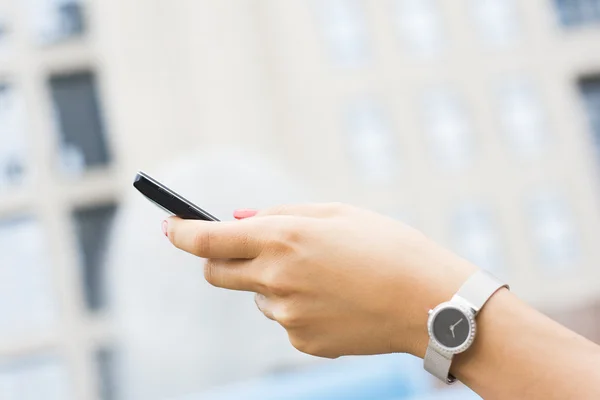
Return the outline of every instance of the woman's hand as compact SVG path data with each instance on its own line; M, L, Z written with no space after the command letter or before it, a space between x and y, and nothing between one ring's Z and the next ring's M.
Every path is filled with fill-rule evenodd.
M452 295L475 269L472 265L440 247L415 230L395 220L364 210L341 204L312 204L293 206L286 206L260 212L254 217L232 222L205 222L171 218L165 226L166 234L176 247L208 260L205 267L205 276L208 282L222 288L255 292L257 305L267 317L278 322L287 330L291 343L300 351L317 356L333 358L344 355L408 352L423 357L428 341L426 327L427 311L443 301L449 300Z

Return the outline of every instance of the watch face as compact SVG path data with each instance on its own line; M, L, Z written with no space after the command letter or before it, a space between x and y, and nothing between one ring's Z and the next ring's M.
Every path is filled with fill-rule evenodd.
M455 348L460 346L468 340L470 336L470 322L468 317L459 309L449 307L443 309L438 312L433 321L432 332L438 342L442 345L448 348Z

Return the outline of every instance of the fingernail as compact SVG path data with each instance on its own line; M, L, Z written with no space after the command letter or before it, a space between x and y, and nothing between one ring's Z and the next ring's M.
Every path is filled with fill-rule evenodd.
M162 223L162 229L163 233L167 238L168 236L168 223L165 219Z
M237 209L239 210L235 210L233 214L234 218L238 219L243 219L255 216L256 215L258 211L257 210L249 209Z

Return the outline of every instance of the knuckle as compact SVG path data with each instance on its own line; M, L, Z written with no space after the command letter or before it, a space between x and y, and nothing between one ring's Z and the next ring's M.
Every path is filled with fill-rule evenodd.
M304 225L301 220L294 220L293 223L289 220L281 220L275 230L276 234L274 237L273 244L280 250L286 249L288 250L293 248L304 241L306 237Z
M295 245L302 242L303 238L304 238L304 234L299 224L295 226L290 225L286 225L282 226L281 231L281 237L284 243L288 245Z
M196 254L203 257L207 257L210 253L212 239L211 234L209 230L197 230L194 235L193 244Z
M290 286L287 277L284 272L280 270L277 265L270 268L267 268L263 274L261 281L262 285L266 288L266 290L276 296L282 297L290 293Z
M288 306L280 306L274 314L275 319L286 329L297 327L300 323L300 319L298 313L292 308Z

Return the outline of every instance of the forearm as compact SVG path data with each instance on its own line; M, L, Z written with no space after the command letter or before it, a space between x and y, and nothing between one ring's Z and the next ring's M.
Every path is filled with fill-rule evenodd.
M478 316L477 337L472 347L466 352L456 356L452 368L453 374L485 399L504 398L550 399L579 398L600 398L600 351L599 347L548 318L525 304L507 290L501 290L491 298ZM426 349L421 346L418 356L423 357Z
M206 279L215 286L258 293L257 306L269 318L276 320L285 328L294 347L308 354L332 358L344 355L375 354L390 352L405 352L424 357L429 339L427 329L428 311L451 298L478 268L437 245L418 232L389 218L348 206L312 204L267 210L240 222L223 222L219 223L171 219L165 227L168 238L179 248L209 260L205 269ZM477 337L469 349L456 357L451 372L485 398L568 399L600 398L600 352L598 347L530 308L504 288L491 296L477 318ZM452 325L446 325L454 338L454 329L463 319L459 319ZM499 287L488 281L487 289Z

